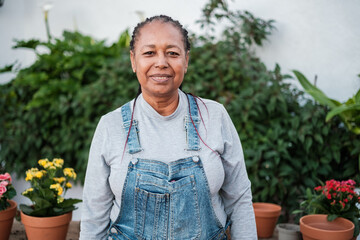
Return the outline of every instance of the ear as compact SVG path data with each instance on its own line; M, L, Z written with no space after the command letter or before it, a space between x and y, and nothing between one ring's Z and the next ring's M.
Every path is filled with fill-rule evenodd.
M189 60L189 51L187 51L185 59L186 63L185 61L185 74L187 72Z
M135 54L131 49L130 53L130 57L132 68L134 73L136 73L136 67L135 58Z

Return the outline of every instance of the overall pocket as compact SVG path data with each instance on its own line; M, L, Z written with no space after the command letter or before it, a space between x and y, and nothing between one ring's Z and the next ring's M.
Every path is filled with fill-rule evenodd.
M138 239L167 239L167 229L169 212L170 196L166 191L166 187L160 187L158 182L164 182L160 179L150 176L152 178L152 182L145 181L141 181L143 175L139 174L137 180L135 191L135 234Z
M201 232L199 207L196 193L194 176L189 176L176 180L168 182L167 180L144 174L138 174L135 191L135 234L138 239L198 239Z
M200 211L194 176L191 175L172 183L172 189L173 189L170 200L170 210L171 208L170 217L170 239L176 240L185 239L200 239L201 231L200 215Z

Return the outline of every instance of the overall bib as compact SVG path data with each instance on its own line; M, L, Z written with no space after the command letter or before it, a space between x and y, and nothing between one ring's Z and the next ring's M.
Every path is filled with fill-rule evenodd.
M219 221L212 207L210 191L200 156L193 156L174 161L167 164L156 160L142 159L133 157L128 166L128 170L124 185L120 212L115 222L111 222L108 232L107 239L121 240L126 239L156 240L166 239L177 240L181 239L186 240L194 239L205 240L227 239L225 232L226 228ZM197 105L193 96L187 95L190 105L189 113L192 116L185 116L184 125L186 131L187 151L200 151L200 141L196 131L200 122ZM138 135L137 121L133 119L128 139L127 147L130 154L134 154L142 150ZM126 103L122 108L122 115L126 135L130 127L131 115L130 103Z

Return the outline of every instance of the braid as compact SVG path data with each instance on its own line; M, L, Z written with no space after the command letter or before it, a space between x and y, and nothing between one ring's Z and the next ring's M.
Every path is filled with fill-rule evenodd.
M175 20L168 16L164 15L158 15L146 19L146 20L137 24L133 31L132 36L130 43L130 50L133 51L134 49L135 41L136 43L140 30L146 25L154 21L159 21L163 23L170 23L177 28L181 33L183 37L184 47L186 51L186 52L190 50L190 44L188 36L188 32L179 21Z

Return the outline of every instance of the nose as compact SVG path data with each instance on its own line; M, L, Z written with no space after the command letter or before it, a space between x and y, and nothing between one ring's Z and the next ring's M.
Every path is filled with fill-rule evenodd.
M166 56L163 54L158 54L157 58L156 59L155 67L160 68L160 69L167 68L168 66L168 64Z

